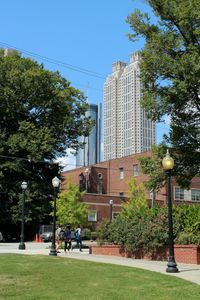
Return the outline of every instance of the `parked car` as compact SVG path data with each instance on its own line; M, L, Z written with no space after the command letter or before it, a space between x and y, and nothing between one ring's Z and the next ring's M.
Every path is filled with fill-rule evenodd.
M53 232L44 232L41 234L41 238L43 242L51 242L53 237Z
M40 235L43 242L51 242L53 237L53 225L41 225L40 228Z

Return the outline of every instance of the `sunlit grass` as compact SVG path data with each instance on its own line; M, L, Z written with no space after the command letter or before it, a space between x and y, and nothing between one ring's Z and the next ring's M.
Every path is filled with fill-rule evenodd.
M134 268L91 262L76 260L68 258L45 256L5 255L0 255L0 299L8 299L25 300L42 299L46 300L50 299L77 300L83 299L88 300L100 299L105 300L120 299L125 300L132 299L137 300L156 299L163 299L167 300L178 299L182 300L187 299L200 299L200 286L177 278L157 273Z

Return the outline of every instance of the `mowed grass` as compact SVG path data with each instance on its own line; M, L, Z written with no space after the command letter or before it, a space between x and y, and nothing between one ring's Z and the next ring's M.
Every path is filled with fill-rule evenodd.
M31 300L50 299L61 300L99 300L97 299L108 300L116 299L125 300L140 300L153 299L157 300L161 299L170 300L176 299L185 300L200 299L200 286L174 277L144 270L107 264L83 261L68 258L43 256L9 255L0 255L0 299Z

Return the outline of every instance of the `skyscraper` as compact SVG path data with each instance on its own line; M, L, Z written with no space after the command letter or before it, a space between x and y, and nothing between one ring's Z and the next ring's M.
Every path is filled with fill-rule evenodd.
M130 55L130 63L129 65L123 62L118 61L112 65L112 74L108 76L104 84L104 158L107 160L121 157L150 150L153 144L155 144L155 123L148 119L144 110L140 104L142 83L139 76L140 72L139 64L140 56L139 52L136 52Z
M88 137L81 136L79 139L80 142L84 142L85 144L83 147L78 150L76 157L76 165L77 167L86 166L93 164L99 163L100 161L100 123L101 107L100 103L99 105L93 104L89 104L89 105L88 109L86 113L86 117L90 117L91 119L95 121L95 123Z

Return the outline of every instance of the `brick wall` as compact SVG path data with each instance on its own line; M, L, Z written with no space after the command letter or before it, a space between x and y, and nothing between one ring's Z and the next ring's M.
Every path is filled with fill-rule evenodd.
M98 224L102 222L103 219L109 219L110 217L110 206L109 202L112 198L113 202L112 209L113 214L115 213L119 213L121 210L121 205L128 199L124 198L116 197L114 196L112 197L108 195L92 194L88 194L90 193L83 195L83 202L87 204L89 210L92 210L97 211L97 222L93 222L93 226L96 227L97 227Z
M143 183L148 180L148 176L142 173L139 166L139 171L138 176L134 177L133 170L133 164L139 164L139 157L144 156L151 156L150 152L141 153L132 155L121 158L109 160L92 166L79 168L73 170L67 171L62 173L63 180L62 185L62 189L65 189L66 183L69 178L73 184L79 185L79 176L82 172L86 176L85 170L89 169L89 174L88 193L83 197L83 201L87 204L90 210L98 210L98 218L97 223L101 222L105 218L109 218L109 200L114 198L113 212L116 211L116 212L120 211L122 203L128 199L128 182L130 178L135 178L138 184ZM167 204L166 198L167 200L166 190L164 186L155 196L155 201L161 205ZM200 189L200 176L192 179L191 187L194 188ZM102 194L97 194L98 190L98 175L100 172L103 176L102 177ZM124 169L124 178L120 180L119 171L120 167ZM149 202L149 206L153 205L152 204L152 200L150 199L150 195L148 191L146 191L146 197ZM173 187L177 185L173 177L171 183L172 187L172 191L173 191ZM183 203L183 201L174 201L177 203ZM123 193L123 197L118 196L121 193ZM190 201L189 201L186 203L195 203ZM94 224L95 227L98 224ZM172 200L173 198L173 193L172 194Z
M194 245L175 245L174 248L175 257L177 262L187 263L192 264L200 264L200 246Z
M139 253L131 255L127 254L120 250L120 247L117 245L95 245L90 247L90 252L91 254L100 255L104 255L123 256L137 258L147 259L160 260L167 260L168 254L166 250L167 249L161 249L163 250L157 252L153 257L140 255ZM200 264L200 246L194 245L175 245L174 248L175 255L175 259L177 263L199 264Z

